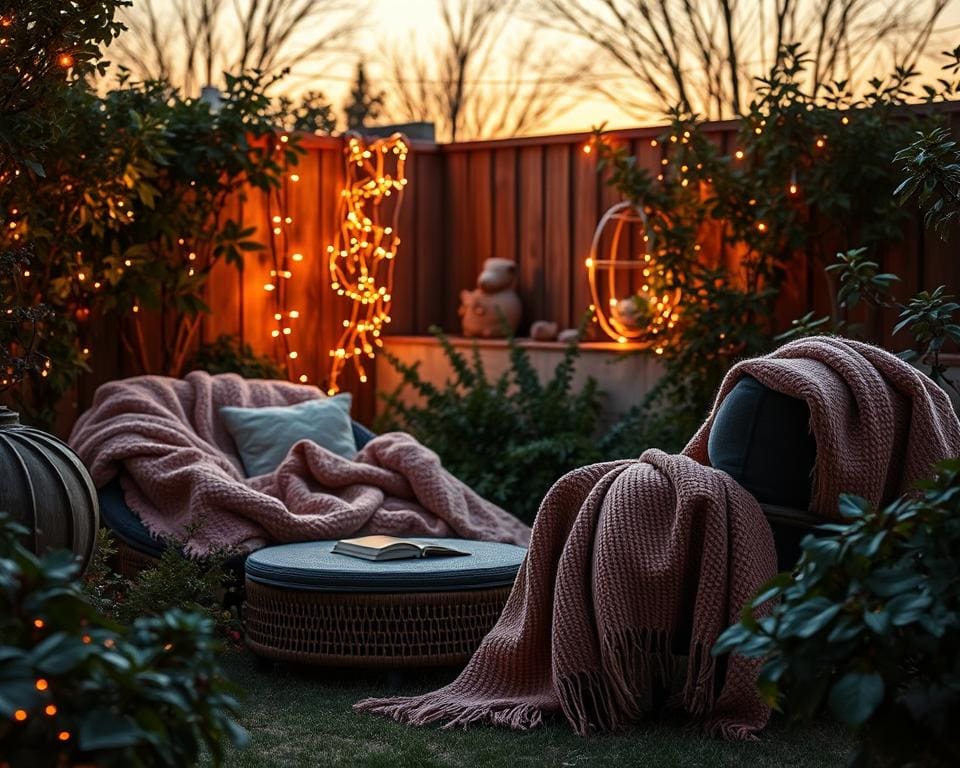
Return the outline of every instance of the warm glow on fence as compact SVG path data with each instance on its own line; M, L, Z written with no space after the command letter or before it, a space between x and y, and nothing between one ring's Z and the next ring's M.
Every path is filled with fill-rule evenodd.
M400 243L397 228L406 180L405 165L408 149L406 139L398 133L390 137L367 144L359 136L349 135L346 150L346 181L339 200L337 218L339 229L334 244L327 247L331 288L337 295L346 297L350 303L349 318L343 321L343 331L335 347L329 351L332 361L328 387L330 395L339 391L339 378L347 361L351 360L361 383L368 379L363 358L374 358L374 348L382 346L381 333L385 324L390 322L395 257Z
M289 379L308 384L309 378L306 373L296 374L293 363L300 355L294 347L293 324L300 316L299 310L290 306L289 284L294 275L292 264L303 262L302 252L291 252L290 232L294 221L289 213L291 185L299 183L300 174L288 172L288 164L283 155L283 146L289 142L289 136L281 134L273 148L277 163L283 165L283 175L286 181L265 195L265 211L267 230L273 234L267 244L267 251L270 261L269 279L262 287L269 297L268 304L273 309L272 318L275 324L270 333L273 340L278 343L280 353Z

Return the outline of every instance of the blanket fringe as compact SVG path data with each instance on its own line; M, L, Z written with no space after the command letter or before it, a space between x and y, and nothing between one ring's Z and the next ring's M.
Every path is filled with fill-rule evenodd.
M702 732L711 737L718 737L728 741L757 741L759 740L756 734L756 728L745 723L735 722L728 719L719 719L706 722Z
M563 713L576 733L582 736L594 731L618 731L638 721L644 714L651 695L652 688L656 683L669 684L674 677L677 661L671 651L673 635L667 630L636 631L631 629L623 629L604 638L601 669L567 675L555 681Z
M541 726L543 722L543 712L540 706L527 703L519 704L510 701L487 702L482 705L473 705L441 695L429 694L423 696L362 700L353 706L354 711L381 715L405 724L420 726L439 723L446 729L482 724L488 724L520 731L527 731Z
M713 707L716 693L716 687L717 659L710 654L710 649L699 642L691 644L686 681L681 694L682 708L691 715L700 716L704 715Z

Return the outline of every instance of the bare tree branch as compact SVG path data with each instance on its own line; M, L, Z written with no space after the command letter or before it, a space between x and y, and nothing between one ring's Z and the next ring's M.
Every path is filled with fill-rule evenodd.
M271 75L322 59L327 55L349 50L366 9L366 0L232 0L228 3L224 0L135 0L134 6L121 15L130 30L117 41L112 52L115 63L127 67L140 79L166 79L186 93L195 94L204 85L217 83L223 72L235 74L253 67Z
M415 44L389 50L385 62L388 110L392 119L434 122L439 139L452 141L484 137L500 137L532 132L570 107L569 97L584 69L575 67L573 62L563 62L558 52L542 43L535 29L531 29L522 37L508 36L509 29L523 26L525 22L513 16L516 0L438 0L438 11L443 24L442 35L425 55L417 54Z
M661 111L676 107L710 118L724 118L742 113L752 94L756 77L766 74L788 44L796 43L811 55L809 91L815 94L826 84L844 80L856 91L862 70L892 69L894 65L916 66L950 0L919 0L910 3L894 0L585 0L525 0L526 14L538 22L591 43L610 65L636 80L630 88L628 79L592 84L628 111L647 116L652 101Z

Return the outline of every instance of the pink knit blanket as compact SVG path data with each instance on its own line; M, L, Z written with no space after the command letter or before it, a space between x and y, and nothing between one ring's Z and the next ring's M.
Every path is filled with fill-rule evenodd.
M882 348L838 337L819 336L792 342L767 355L739 363L729 371L720 388L711 414L683 451L697 461L709 465L707 446L714 415L726 396L743 376L749 375L771 389L805 401L811 413L811 430L816 442L816 460L812 484L810 511L824 518L838 519L838 497L845 493L860 495L875 504L885 504L911 489L917 480L930 476L935 462L960 455L960 424L947 394L927 376Z
M502 615L460 676L447 687L419 697L364 700L355 707L413 724L443 723L448 727L482 722L523 730L537 726L546 714L561 713L578 735L634 723L646 710L655 687L674 692L668 702L699 720L708 733L744 739L764 727L770 714L756 691L757 663L735 655L720 662L709 654L720 632L739 619L741 608L775 572L776 558L771 530L756 500L724 473L705 466L711 416L680 457L649 449L637 460L599 464L575 470L558 481L543 500L533 530L528 554ZM960 426L945 394L925 376L891 354L866 344L823 337L794 342L765 357L740 363L726 377L717 399L718 406L740 377L749 373L771 388L806 400L818 451L812 509L826 518L836 517L839 492L856 492L875 502L887 500L930 472L935 461L960 454ZM677 657L687 656L685 671Z
M447 728L481 722L523 730L539 726L545 714L562 713L577 734L620 728L639 719L655 686L676 691L675 704L703 721L710 732L741 738L763 727L769 715L755 688L757 663L737 656L721 665L708 653L719 634L739 617L741 608L777 570L771 531L757 502L726 474L703 466L686 457L649 449L640 459L598 464L573 471L556 483L543 500L533 530L528 554L499 621L458 678L447 687L420 697L366 700L356 705L357 710L379 713L410 724L443 723ZM681 673L680 655L688 655L686 671Z
M511 515L482 498L444 469L437 455L405 433L390 433L372 439L351 462L309 441L299 441L273 474L246 480L236 447L218 415L222 406L256 407L290 405L322 396L316 388L278 381L252 381L230 374L216 376L194 371L181 380L152 376L110 382L97 389L92 407L78 419L69 441L100 488L119 474L127 503L155 535L184 541L189 552L202 555L218 548L251 550L269 543L332 539L365 533L448 536L526 544L530 530Z

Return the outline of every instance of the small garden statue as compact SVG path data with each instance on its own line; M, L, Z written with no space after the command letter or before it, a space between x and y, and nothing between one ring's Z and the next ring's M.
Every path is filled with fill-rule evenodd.
M515 289L517 265L514 261L502 258L490 258L485 261L483 269L478 278L476 290L461 290L461 306L459 311L462 318L462 333L467 337L501 338L507 335L507 331L515 334L520 324L522 312L521 301Z

